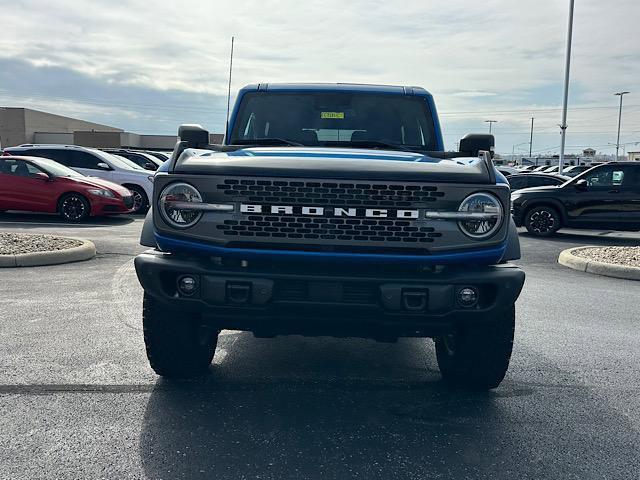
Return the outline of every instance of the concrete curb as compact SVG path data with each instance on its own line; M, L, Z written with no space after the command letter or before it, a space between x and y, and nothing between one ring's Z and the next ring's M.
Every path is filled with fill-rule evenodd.
M40 266L61 264L88 260L96 256L96 246L90 241L82 239L70 237L58 237L61 238L69 238L83 242L79 246L61 250L47 251L10 255L0 255L0 268L7 267L19 267Z
M593 248L598 248L594 246L584 246L565 250L561 252L558 259L558 263L572 269L588 273L630 280L640 280L640 268L602 262L591 260L574 255L574 252L584 249Z

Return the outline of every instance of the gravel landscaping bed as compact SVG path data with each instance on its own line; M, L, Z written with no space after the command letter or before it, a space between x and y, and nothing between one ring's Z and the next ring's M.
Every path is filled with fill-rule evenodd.
M583 258L590 261L594 261L608 263L630 267L636 267L640 268L640 246L638 247L592 247L573 250L573 255Z
M58 251L80 246L83 242L73 239L55 237L44 235L18 234L10 233L0 233L0 255L14 255L37 252Z

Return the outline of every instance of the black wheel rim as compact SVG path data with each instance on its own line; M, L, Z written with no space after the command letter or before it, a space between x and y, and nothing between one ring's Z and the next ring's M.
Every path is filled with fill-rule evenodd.
M136 212L140 210L143 206L143 198L141 193L137 191L133 191L133 208L134 212Z
M547 210L537 210L530 215L529 222L530 228L533 232L542 234L551 232L556 225L556 221L555 217L551 211Z
M76 220L81 218L85 215L87 207L84 201L80 197L74 196L68 196L63 202L61 209L63 216L67 219L72 220Z

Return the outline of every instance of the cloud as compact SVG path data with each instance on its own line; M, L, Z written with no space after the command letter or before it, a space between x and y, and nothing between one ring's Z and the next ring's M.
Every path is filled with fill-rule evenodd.
M2 63L0 90L31 102L51 105L53 96L94 109L97 115L112 115L112 121L124 122L119 126L137 131L168 130L172 125L198 117L215 132L223 130L230 36L236 36L233 90L252 82L329 81L421 85L433 92L441 112L478 112L442 118L446 133L473 126L484 128L483 117L499 115L496 127L498 150L508 151L522 140L520 134L500 133L525 131L532 111L551 110L535 114L540 130L540 142L551 148L557 144L567 13L567 3L554 0L483 0L436 0L428 2L350 1L301 2L292 0L274 0L153 2L138 0L75 2L68 0L24 0L3 5L3 45L0 55L4 61L21 62L23 78L7 83ZM635 31L640 5L636 0L618 0L615 10L597 0L583 0L576 5L572 70L572 108L611 105L612 110L570 110L569 144L607 143L615 126L615 101L611 94L621 88L632 90L640 76L640 44L630 32ZM626 110L623 137L627 141L640 140L640 113L632 107ZM640 104L630 95L625 102Z

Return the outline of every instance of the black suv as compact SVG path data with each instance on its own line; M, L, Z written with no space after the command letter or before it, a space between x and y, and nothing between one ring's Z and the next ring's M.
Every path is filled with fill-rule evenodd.
M560 186L547 186L523 189L512 193L512 215L517 226L525 226L530 233L537 236L550 236L562 227L622 230L640 230L640 162L611 162L593 168Z

